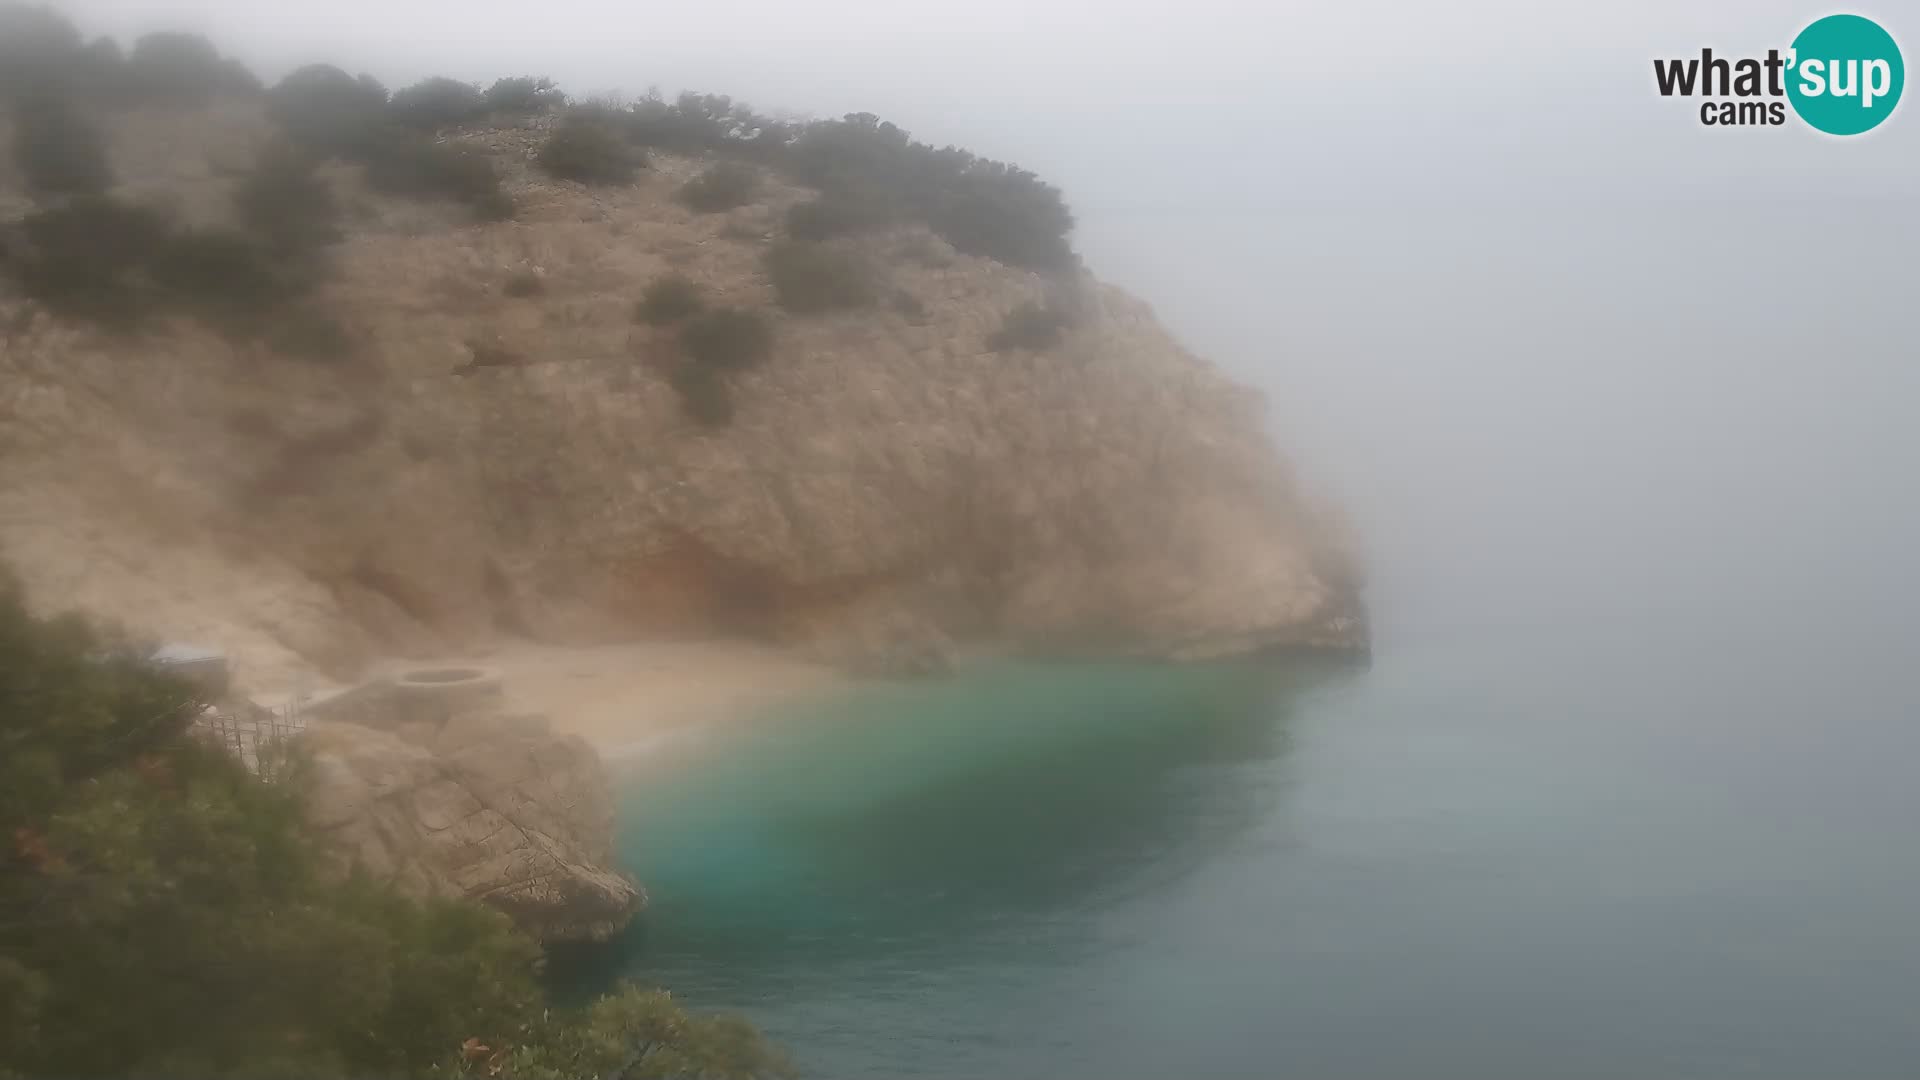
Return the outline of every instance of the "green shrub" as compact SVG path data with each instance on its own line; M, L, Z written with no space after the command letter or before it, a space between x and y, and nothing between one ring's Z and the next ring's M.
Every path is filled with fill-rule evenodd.
M714 368L691 363L682 363L673 370L669 382L679 395L687 415L705 427L722 427L730 423L735 413L728 386L721 373Z
M1008 314L1000 328L988 337L987 344L992 351L1001 352L1016 348L1022 348L1041 351L1059 344L1071 319L1062 309L1028 301Z
M712 166L680 189L679 200L689 207L699 212L719 212L742 206L752 201L760 182L759 172L751 166L737 162L722 162Z
M481 151L427 141L423 138L391 131L377 141L364 157L368 185L381 192L417 198L446 198L468 204L488 220L511 215L511 203L502 188L500 178L490 158Z
M319 64L303 67L288 75L268 93L268 114L289 138L324 155L356 156L382 139L386 125L387 94L384 88L366 76L356 79L333 65Z
M514 115L538 114L565 104L565 95L558 90L551 79L544 77L517 77L497 79L484 93L484 107L491 112Z
M637 320L653 325L668 325L700 311L704 304L699 286L686 276L675 273L661 276L648 285L636 307L635 316Z
M239 183L235 196L239 217L247 229L274 250L284 254L305 254L340 239L340 211L331 186L316 174L313 157L285 144L271 146L261 153L251 173Z
M291 283L262 245L243 233L223 228L182 231L169 237L157 251L150 271L161 290L184 307L226 328L250 328L266 317L267 311L294 291Z
M815 242L878 228L889 223L889 216L876 200L864 200L843 196L829 196L790 206L786 215L787 233L793 240Z
M487 102L477 87L445 77L433 77L392 94L390 110L395 119L406 126L429 131L460 124L470 123L484 116L488 110Z
M1029 172L950 147L937 149L911 140L905 131L870 114L853 114L841 120L809 124L782 157L787 170L830 196L887 207L890 212L923 220L958 250L1019 266L1055 270L1071 266L1072 254L1067 238L1074 221L1058 191Z
M203 103L222 93L256 93L261 88L258 79L236 62L223 60L211 42L201 35L175 32L148 33L138 39L127 59L125 68L128 90L143 100L178 102L192 104Z
M809 313L864 306L874 300L873 275L867 265L854 254L822 245L788 241L774 245L767 253L766 268L781 305L794 313Z
M553 177L582 183L608 185L631 183L636 171L645 165L644 156L624 141L611 123L587 114L577 114L562 122L550 135L538 154L538 164Z
M115 181L101 134L68 99L48 97L24 102L15 110L14 157L30 189L36 196L93 195L104 193Z
M71 88L74 61L82 49L82 37L74 24L46 5L0 2L0 96L38 96Z
M147 271L168 238L167 222L155 212L101 197L89 197L28 216L20 225L27 251L12 265L22 291L55 312L122 329L136 325L148 311Z
M1073 255L1066 238L1074 221L1055 189L1038 181L1032 174L991 162L988 167L962 175L942 198L928 219L934 230L960 252L987 257L1011 265L1047 270L1064 270L1072 265Z
M531 271L521 271L511 274L503 286L503 292L506 296L514 298L528 298L545 294L547 288L544 279L539 275Z
M713 370L739 370L758 365L770 355L773 342L772 330L765 317L755 312L732 308L719 308L695 317L681 330L680 343L687 359L696 365Z
M623 121L628 137L637 145L685 153L692 153L715 148L721 143L728 126L723 118L732 105L729 99L684 92L673 104L651 96L635 104Z
M498 1060L464 1061L458 1066L464 1074L508 1080L553 1080L579 1077L672 1078L710 1080L783 1080L797 1075L788 1059L743 1019L729 1016L701 1017L685 1013L668 993L628 986L607 995L577 1015L564 1015L531 1031L524 1045L513 1047Z

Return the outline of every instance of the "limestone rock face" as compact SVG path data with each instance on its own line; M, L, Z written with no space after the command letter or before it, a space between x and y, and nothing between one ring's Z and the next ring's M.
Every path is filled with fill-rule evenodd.
M538 718L499 716L461 700L455 708L413 700L387 686L379 686L319 712L353 719L317 719L298 737L313 766L307 806L309 821L344 861L415 896L465 897L505 911L524 931L545 942L606 940L644 906L644 892L612 866L613 804L598 754L580 738L554 736Z
M1196 658L1300 647L1365 649L1357 558L1334 518L1301 487L1268 436L1264 401L1176 343L1144 304L1080 271L1048 277L962 254L917 225L838 241L911 302L799 317L778 309L762 265L788 207L814 194L770 177L759 203L719 214L693 213L672 196L704 163L661 155L634 186L586 189L533 171L538 125L453 135L492 154L518 207L514 221L476 224L458 207L394 199L366 189L349 168L330 175L356 214L320 300L364 345L356 359L328 364L295 361L180 321L132 342L56 318L0 293L0 553L20 570L33 600L224 648L243 687L314 677L352 678L376 658L449 656L511 637L584 644L659 634L742 633L788 641L861 670L937 669L950 639L1018 650L1074 650ZM772 357L728 378L735 419L718 429L690 420L668 378L678 355L673 329L635 325L632 305L650 280L669 271L692 277L714 302L766 312L775 331ZM202 164L258 136L258 119L222 114L141 143L122 171L149 170L128 193L184 184L194 206L217 207L229 178ZM1028 301L1059 304L1075 314L1060 343L1038 351L987 344L1008 313ZM545 287L535 296L507 296L506 280L536 273ZM474 366L475 343L514 362Z

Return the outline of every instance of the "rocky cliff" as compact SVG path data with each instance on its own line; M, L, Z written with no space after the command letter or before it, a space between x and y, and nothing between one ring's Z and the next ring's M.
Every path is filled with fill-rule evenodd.
M176 318L128 338L53 316L14 292L0 297L0 550L46 607L78 607L157 634L224 646L244 683L266 687L316 673L346 679L383 656L432 657L511 638L583 643L654 634L751 634L793 642L849 666L916 667L954 641L987 641L1029 651L1096 650L1189 658L1299 647L1362 649L1366 639L1355 560L1334 521L1301 490L1267 436L1261 397L1185 351L1138 301L1078 270L1043 276L960 253L919 225L836 241L884 270L891 301L863 310L798 317L775 309L761 265L789 206L810 192L771 178L750 206L699 214L671 197L702 163L659 153L634 184L591 188L547 178L531 164L546 118L444 135L492 155L518 208L512 220L477 225L461 210L376 194L351 165L329 164L324 175L352 212L322 297L353 338L350 361L303 362ZM179 220L218 223L231 212L233 186L269 133L258 104L231 102L204 108L140 108L105 116L121 196L167 206ZM720 428L694 422L669 384L671 332L635 322L635 297L667 270L693 278L717 301L772 312L773 356L732 379L733 421ZM1006 314L1030 300L1071 306L1075 318L1059 343L1038 349L989 347ZM21 179L0 164L0 223L31 210Z
M553 735L542 717L504 715L497 684L478 671L443 670L423 672L426 678L380 679L309 710L314 722L296 740L307 768L305 799L310 823L344 862L411 895L467 898L497 908L542 942L604 941L628 922L646 901L643 892L613 866L613 802L599 756L581 738Z

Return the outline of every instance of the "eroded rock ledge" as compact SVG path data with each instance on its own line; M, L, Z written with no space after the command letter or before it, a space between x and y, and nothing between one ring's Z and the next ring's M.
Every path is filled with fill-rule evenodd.
M613 805L605 772L595 749L578 737L553 734L543 717L505 714L497 682L480 671L426 672L375 682L312 707L310 726L298 739L313 762L308 817L346 865L355 866L413 896L464 897L500 909L533 937L547 943L606 940L644 907L645 891L613 866Z

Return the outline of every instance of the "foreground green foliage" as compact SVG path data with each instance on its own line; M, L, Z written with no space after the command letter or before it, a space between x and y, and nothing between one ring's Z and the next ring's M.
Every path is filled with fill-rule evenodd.
M745 1078L787 1075L783 1059L740 1021L689 1017L663 994L625 991L576 1014L543 1012L532 973L537 949L494 912L459 902L414 903L363 879L332 877L303 825L295 784L268 786L187 732L201 704L186 684L162 676L72 618L36 620L10 582L0 583L0 1075L47 1076L313 1077L478 1075L547 1078L591 1076Z

